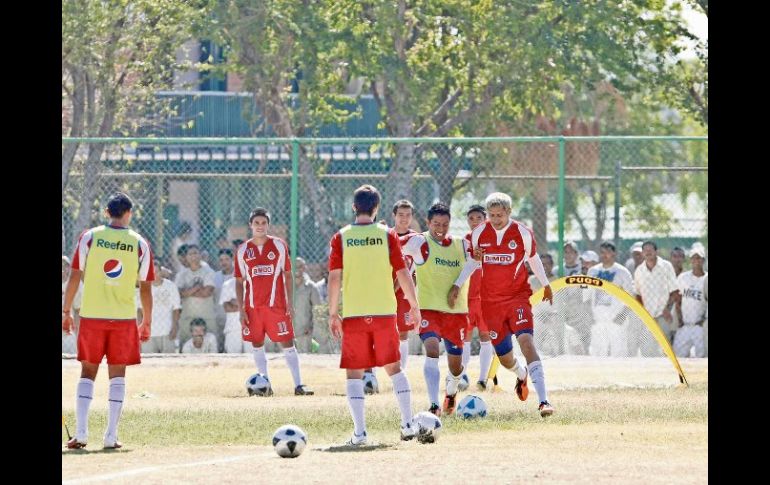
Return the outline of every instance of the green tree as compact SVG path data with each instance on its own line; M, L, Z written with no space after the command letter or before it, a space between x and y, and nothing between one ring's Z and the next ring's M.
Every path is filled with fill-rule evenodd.
M105 137L117 134L128 135L136 132L142 122L146 122L157 91L172 86L174 69L180 67L176 60L176 51L191 35L191 28L206 16L205 6L195 2L176 0L133 0L107 1L67 0L62 3L62 135L74 137ZM82 161L80 168L84 176L77 195L69 197L77 215L72 233L77 234L91 224L97 203L101 158L106 144L94 143L83 146L68 143L62 145L62 192L67 190L73 165ZM75 157L81 151L82 159Z

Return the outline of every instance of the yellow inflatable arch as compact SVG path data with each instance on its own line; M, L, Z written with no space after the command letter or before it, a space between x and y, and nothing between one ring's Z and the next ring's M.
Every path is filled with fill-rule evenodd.
M673 364L678 373L681 384L688 385L686 378L678 360L670 345L655 320L643 306L633 297L621 288L609 281L582 275L580 276L570 276L557 279L550 283L551 288L554 295L561 289L572 286L579 286L584 288L590 286L606 292L623 302L627 306L643 321ZM533 307L543 301L544 289L541 288L530 296L530 303Z

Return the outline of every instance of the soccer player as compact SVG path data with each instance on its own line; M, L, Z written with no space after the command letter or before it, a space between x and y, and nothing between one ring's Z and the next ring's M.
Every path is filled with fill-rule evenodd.
M523 264L526 260L544 288L543 300L553 304L553 295L540 258L532 230L521 223L510 218L512 202L510 196L502 193L492 193L485 199L488 221L476 227L472 233L472 245L475 257L479 257L482 263L481 295L483 316L489 330L493 345L502 365L517 374L516 392L520 400L527 400L527 373L531 376L539 398L539 410L542 417L551 415L554 411L547 398L543 368L533 340L533 319L529 298L532 293L528 280L528 273ZM528 368L519 364L512 351L511 333L515 335L528 364Z
M269 336L272 341L280 344L295 385L295 395L311 395L315 393L309 388L302 384L297 350L294 345L293 312L291 304L293 292L291 262L287 244L282 239L267 235L271 216L265 208L259 207L250 212L249 221L254 236L240 245L237 250L234 275L236 279L235 288L239 308L243 339L252 343L254 360L259 373L268 376L267 361L264 346L265 334ZM247 283L248 293L244 296L244 279Z
M347 381L347 398L354 425L354 433L347 443L351 446L365 445L367 441L364 402L364 383L362 379L364 370L375 366L382 367L391 378L401 413L401 440L411 440L416 434L412 426L411 389L406 375L401 369L399 335L396 323L397 302L393 287L392 272L394 271L410 307L410 321L413 325L420 321L421 317L412 279L406 267L397 235L387 227L374 223L380 203L380 194L372 185L364 185L355 190L353 197L353 209L356 215L355 223L344 227L333 236L330 242L329 277L328 287L330 332L337 339L342 341L340 368L346 369ZM344 295L343 316L339 316L340 288Z
M405 298L403 290L398 283L395 270L392 275L394 283L397 305L397 327L399 332L401 363L401 369L406 370L408 356L409 354L409 330L413 328L408 322L410 306L408 300ZM392 212L394 219L395 225L393 229L399 238L411 234L417 234L410 228L414 213L414 205L405 198L396 202L393 207ZM414 264L410 257L406 256L405 259L407 269L414 282ZM376 379L372 368L365 369L365 374L372 374L372 378ZM367 393L374 393L367 388L364 388ZM405 241L400 243L403 247Z
M480 363L480 372L477 387L480 392L486 390L488 374L494 355L494 350L490 338L488 329L484 321L481 306L480 286L481 282L481 269L472 273L470 280L468 294L468 311L469 322L465 332L465 341L462 352L462 360L463 374L465 374L470 357L470 345L474 326L478 329L480 345L479 357ZM486 221L486 211L482 205L472 205L466 214L470 232L465 237L470 244L472 231Z
M423 371L427 386L431 412L438 416L442 413L438 403L440 376L438 364L440 340L444 340L450 374L447 382L443 410L447 415L454 412L456 395L463 370L462 360L465 332L468 325L468 277L477 269L477 265L470 255L470 243L464 238L454 238L448 234L451 218L449 207L441 202L431 205L427 215L429 231L409 237L402 249L405 255L412 258L415 264L418 288L418 300L422 316L419 333L425 347L426 357Z
M120 449L123 445L118 439L118 426L125 396L125 380L126 366L140 363L140 341L147 342L151 336L152 296L151 284L155 277L150 247L144 238L127 227L131 219L133 203L127 195L117 192L109 199L106 211L111 223L85 230L78 240L72 260L71 274L65 294L62 328L66 333L71 333L73 325L71 306L83 274L84 278L80 325L78 336L78 359L81 363L81 376L77 387L75 436L66 443L69 449L85 448L88 440L88 414L93 395L94 382L101 360L106 354L109 379L109 395L108 422L104 440L104 449ZM141 325L137 328L135 292L138 281L143 318Z

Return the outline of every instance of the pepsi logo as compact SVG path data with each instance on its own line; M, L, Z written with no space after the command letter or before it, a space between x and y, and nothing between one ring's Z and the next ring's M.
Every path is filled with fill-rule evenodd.
M123 270L122 263L118 260L114 259L110 259L105 262L103 268L105 274L108 278L115 279L121 276Z

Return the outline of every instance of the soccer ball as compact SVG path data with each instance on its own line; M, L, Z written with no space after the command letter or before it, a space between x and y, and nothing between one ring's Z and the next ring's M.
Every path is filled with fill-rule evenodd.
M272 442L275 450L278 455L283 458L295 458L299 456L305 448L307 441L306 433L302 429L297 426L292 424L288 424L280 427L275 432L273 436Z
M485 417L487 414L487 406L485 402L481 397L474 395L466 395L459 403L456 411L457 415L465 419L469 419L479 417Z
M245 384L249 396L267 396L272 395L272 390L270 382L268 378L260 373L256 373L248 378Z
M413 426L417 431L417 440L421 443L435 443L442 425L440 419L432 413L425 411L417 414L413 417Z
M465 391L468 389L469 385L469 379L467 375L468 374L463 373L460 378L460 380L458 384L458 391ZM451 377L448 374L445 381L445 387L448 386Z
M378 382L376 376L373 372L365 372L363 377L364 385L364 390L365 394L374 394L379 392Z

